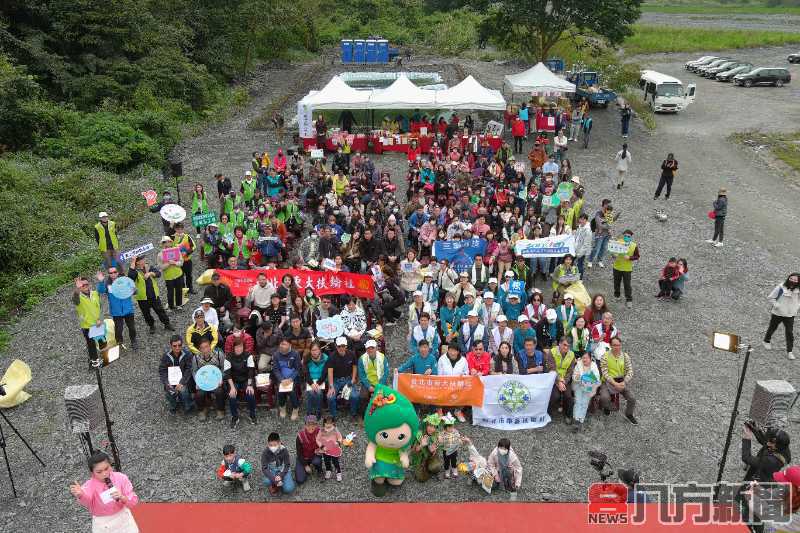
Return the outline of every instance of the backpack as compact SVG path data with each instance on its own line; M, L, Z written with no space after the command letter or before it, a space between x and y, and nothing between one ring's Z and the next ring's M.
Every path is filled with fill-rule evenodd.
M596 232L597 228L596 220L596 216L592 218L590 222L590 228L593 233Z

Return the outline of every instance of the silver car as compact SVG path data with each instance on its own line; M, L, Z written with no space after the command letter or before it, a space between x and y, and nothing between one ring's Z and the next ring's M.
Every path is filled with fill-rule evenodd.
M716 80L722 82L729 82L738 74L744 74L752 70L754 66L750 64L741 64L734 68L717 73L715 77Z

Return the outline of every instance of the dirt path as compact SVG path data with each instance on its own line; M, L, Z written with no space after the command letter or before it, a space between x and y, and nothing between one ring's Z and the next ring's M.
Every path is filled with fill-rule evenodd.
M538 431L505 433L472 427L459 428L487 452L501 436L509 436L526 469L520 500L584 500L587 484L595 475L585 454L590 449L604 449L615 466L639 467L647 480L712 481L736 387L738 357L710 350L708 336L714 330L734 331L756 342L765 328L767 291L797 266L797 208L800 192L793 181L769 171L750 152L726 141L728 134L750 128L771 130L792 129L798 124L797 87L742 89L695 78L681 69L688 56L645 57L650 67L698 84L698 101L683 114L657 117L659 129L651 136L636 123L629 141L634 167L621 193L613 187L611 159L621 143L618 116L613 109L595 111L595 126L589 151L572 144L568 154L588 190L587 212L594 212L601 198L610 198L623 213L618 229L632 228L643 253L634 273L634 309L628 310L613 298L610 303L635 366L634 388L641 425L633 428L618 413L606 418L593 414L587 432L574 436L559 420ZM261 413L258 427L243 425L232 433L225 422L200 423L194 418L172 417L166 412L157 375L158 360L168 341L167 331L149 337L137 311L143 345L137 354L127 354L105 372L108 396L125 470L145 501L264 501L264 490L230 496L212 479L222 445L233 441L256 466L268 431L279 431L290 445L298 425L275 417L275 413ZM37 466L17 438L10 438L8 450L22 499L7 498L5 481L0 488L0 531L85 531L88 519L67 494L67 484L86 475L77 439L64 430L63 386L95 381L84 369L85 353L66 287L21 321L4 362L20 357L33 367L32 400L7 413L49 464L44 470ZM186 172L213 188L213 173L224 172L235 178L248 166L252 150L276 147L270 133L246 130L247 121L281 92L296 90L293 83L308 69L319 69L317 88L326 82L334 69L309 65L267 75L263 82L270 89L256 97L248 111L179 146ZM296 500L349 501L370 500L360 430L345 420L340 429L360 433L355 446L344 458L345 482L334 486L312 481L291 497ZM653 298L658 271L671 254L688 258L691 280L680 303L660 303ZM483 495L461 482L408 483L392 496L398 500L483 500ZM776 351L755 350L741 410L746 412L755 379L796 379L797 366ZM657 204L671 212L666 224L654 220L652 195L665 152L673 151L682 165L671 200ZM730 189L725 248L715 249L703 242L712 232L706 213L720 185ZM503 75L520 70L493 63L461 62L462 69L490 87L501 88ZM122 237L125 243L158 238L160 222L153 216ZM404 343L405 323L390 331L387 353L394 365L406 358ZM611 269L593 269L586 274L589 291L610 294ZM396 180L402 179L403 157L392 155L376 158L377 167L390 169ZM786 49L747 51L758 62L779 62ZM739 479L737 437L729 458L728 479ZM179 330L188 324L191 305L173 316ZM35 525L24 518L36 515Z
M784 14L738 14L722 16L714 14L681 14L644 12L638 22L642 24L660 26L683 27L701 27L708 28L761 30L795 32L800 31L800 16Z

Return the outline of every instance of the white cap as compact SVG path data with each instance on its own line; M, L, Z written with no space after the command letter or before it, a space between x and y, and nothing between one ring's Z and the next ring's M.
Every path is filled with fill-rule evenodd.
M252 176L252 172L248 170L248 171L245 172L245 175L248 176Z
M387 221L392 222L396 222L396 218L393 213L388 217Z
M107 212L104 211L99 213L98 218L107 218L109 216Z
M486 299L486 298L490 298L494 299L494 295L492 292L488 291L483 294L483 298Z
M342 336L341 336L336 339L336 346L347 346L348 342L346 338Z
M553 309L548 309L546 312L546 319L551 322L554 321L557 317L556 311Z
M466 296L473 297L473 299L476 295L474 292L470 291L465 291L463 294L464 297L468 297Z
M566 293L564 296L565 301L567 299L575 300L573 299L575 299L573 295L570 293Z
M371 339L365 343L366 348L375 348L377 347L377 343L375 340Z
M497 278L495 277L491 277L490 279L489 277L488 283L493 283L497 284L498 282Z
M496 320L498 323L501 322L507 322L508 320L506 316L504 315L499 315Z
M477 311L473 310L472 310L468 312L467 316L470 317L478 317L478 315Z
M508 298L513 298L520 299L520 295L518 293L514 292L515 293L510 293L508 296Z
M172 242L172 239L168 236L163 236L160 242L162 243L167 242Z
M573 176L571 179L572 182L577 184L580 185L580 177L578 176Z
M206 303L214 305L213 304L213 300L210 298L203 298L200 303L202 304L206 304Z
M459 275L461 277L469 277L469 275L466 271L462 271Z
M413 295L414 297L419 296L423 296L423 293L421 291L417 290L413 292Z
M529 322L529 318L527 315L523 314L518 317L517 322Z
M515 276L514 272L509 270L505 272L505 277L509 277L513 278Z

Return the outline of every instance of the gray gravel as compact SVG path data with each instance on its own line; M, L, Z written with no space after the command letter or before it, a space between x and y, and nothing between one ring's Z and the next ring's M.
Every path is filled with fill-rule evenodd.
M712 14L680 14L649 12L644 12L638 22L641 24L676 27L699 27L729 29L744 29L795 32L800 31L800 16L785 14L739 14L723 16Z
M612 299L611 304L635 366L634 390L638 399L639 427L630 426L619 413L607 418L592 416L586 433L574 436L559 420L540 430L509 433L460 425L485 453L503 436L509 436L526 469L520 500L579 501L585 499L587 485L596 478L585 454L590 449L605 449L613 465L641 468L643 480L713 481L732 404L740 358L711 350L707 336L715 329L735 332L758 341L767 322L765 293L790 270L796 270L797 232L784 229L797 224L798 187L795 179L770 172L755 155L725 140L730 133L747 129L788 130L797 127L799 110L791 87L746 90L699 79L697 102L682 114L658 117L658 131L650 135L635 123L629 143L635 165L621 195L614 187L611 160L620 143L618 117L614 109L596 111L591 149L572 147L569 155L588 189L587 210L594 211L601 198L611 198L623 213L619 226L632 228L643 253L634 273L634 307L631 311ZM268 499L264 490L230 494L213 480L222 445L232 441L257 468L267 433L278 430L290 445L299 426L262 411L257 428L244 423L234 432L226 424L168 415L157 376L158 360L169 336L162 330L150 337L137 312L137 325L144 333L142 347L107 369L104 375L123 466L144 501L262 501ZM32 400L6 413L46 460L47 468L39 467L16 438L9 439L8 448L21 498L13 500L4 481L0 503L0 531L87 531L88 517L70 498L66 485L87 475L77 440L64 431L63 386L91 382L95 379L84 370L86 355L65 287L21 321L2 364L19 357L33 367ZM306 90L291 83L314 65L268 74L249 111L178 147L186 171L211 187L215 171L237 176L248 164L251 152L273 142L269 133L245 130L248 117L281 92ZM359 428L346 419L339 425L342 432L357 431L356 445L343 456L344 482L309 482L288 499L308 501L371 501L366 471L362 464L365 440ZM486 498L463 480L420 483L410 480L389 498L400 501L472 501ZM688 257L691 280L681 303L660 303L653 298L658 271L670 255ZM794 379L798 362L788 363L779 348L770 352L754 351L741 408L746 412L755 379ZM667 223L656 222L652 197L659 173L658 167L667 151L674 151L682 166L670 200L658 202L671 213ZM715 249L704 243L713 229L705 215L720 185L730 190L725 248ZM487 85L499 89L508 67L490 63L461 62L461 67ZM688 55L648 57L649 66L687 81L696 79L681 68ZM159 235L160 221L153 215L122 237L126 245ZM589 291L610 294L611 272L608 268L588 271ZM390 331L388 354L394 366L405 358L403 327ZM785 57L786 49L765 49L746 53L777 64ZM401 156L377 157L377 167L390 168L400 184ZM735 437L725 477L739 479L738 441ZM188 311L174 316L176 326L188 325ZM327 66L318 74L322 84L333 70ZM37 518L35 525L24 521L29 515ZM504 500L502 492L490 498Z

